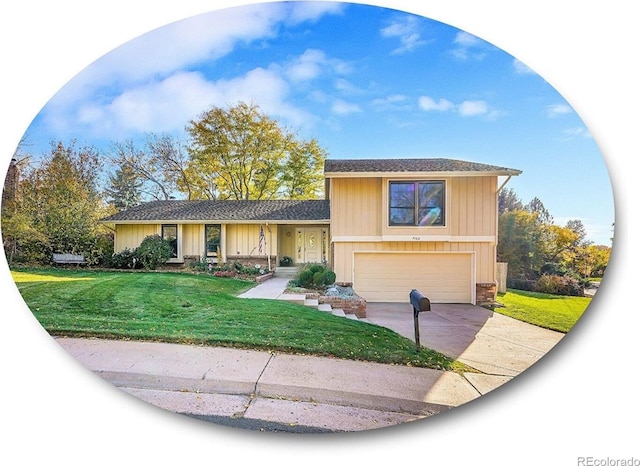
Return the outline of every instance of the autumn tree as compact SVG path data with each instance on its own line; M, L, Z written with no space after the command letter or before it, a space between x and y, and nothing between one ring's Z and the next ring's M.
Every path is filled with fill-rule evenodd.
M186 149L182 143L168 135L162 135L148 134L143 142L139 143L129 140L122 142L116 142L108 152L108 157L115 172L111 177L111 191L121 188L131 191L135 185L136 195L143 199L167 200L173 198L180 192L186 193L189 200L194 198L191 194L191 188L192 182L187 171L189 158ZM118 176L120 185L116 187L114 182Z
M76 148L74 144L66 146L61 143L52 144L51 152L39 159L38 163L28 167L20 180L18 188L19 193L15 215L10 222L18 237L18 250L29 260L47 261L53 252L73 253L84 254L89 261L97 261L102 254L106 253L109 241L103 238L104 232L98 221L105 213L97 183L101 164L98 154L91 148Z
M200 193L206 186L208 195L220 199L241 200L287 198L293 199L318 197L323 189L322 169L326 154L315 140L299 142L294 134L284 129L274 120L260 111L256 105L241 103L227 109L214 107L188 123L187 131L191 139L189 147L190 159L189 172L201 174Z
M544 262L541 256L542 245L542 234L536 214L523 210L506 211L499 217L498 246L498 261L509 263L508 270L509 277L527 277L539 271Z
M289 153L284 165L281 180L281 196L288 199L313 199L318 198L322 195L324 175L323 177L324 163L326 156L326 152L321 148L316 140L313 139L309 141L302 141L291 146Z
M544 274L548 273L587 277L591 274L602 274L609 260L610 248L603 246L594 246L587 239L586 229L581 220L569 220L565 226L555 224L552 216L538 197L523 205L513 190L499 193L499 219L498 260L509 263L508 274L510 278L523 278L534 279Z

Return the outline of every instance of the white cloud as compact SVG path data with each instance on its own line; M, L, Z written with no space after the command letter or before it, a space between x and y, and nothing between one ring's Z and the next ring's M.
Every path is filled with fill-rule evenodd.
M484 42L477 37L464 31L459 31L456 35L454 42L457 45L464 47L475 47L480 46Z
M380 32L383 38L392 38L400 40L400 46L393 50L391 54L401 54L410 52L416 48L426 44L428 42L421 37L418 19L413 16L408 16L400 20L393 23L383 28Z
M488 105L485 101L479 100L474 100L472 101L464 101L458 106L458 110L461 116L468 117L486 114L489 110Z
M319 50L310 49L305 51L302 55L295 60L287 68L286 73L289 79L295 82L300 81L307 81L316 78L322 71L322 65L326 63L327 61L325 54Z
M337 74L347 74L352 71L351 65L341 60L327 57L324 51L316 49L307 49L304 53L284 66L284 72L289 80L296 82L310 81L324 74L334 73Z
M359 113L363 110L356 104L347 102L343 100L337 99L339 100L334 101L331 107L332 113L339 115L347 115L355 113Z
M335 2L324 2L306 1L304 2L301 1L297 2L291 2L292 9L290 13L288 23L291 24L296 24L307 21L313 21L327 14L339 14L343 12L344 8L343 4Z
M459 104L456 104L446 99L442 98L437 100L428 96L421 96L418 100L419 109L426 111L454 111L463 117L471 117L483 115L492 120L496 119L502 116L502 112L490 108L488 103L483 100L466 100Z
M451 52L454 57L460 60L467 60L471 59L476 60L482 60L487 55L488 43L479 38L464 31L459 31L456 35L454 42L455 47Z
M512 65L516 74L524 75L529 74L537 74L533 70L522 62L516 59L514 59L512 63Z
M377 110L410 110L410 105L409 100L406 95L398 94L394 94L386 97L378 98L374 99L371 103L372 107Z
M428 96L423 96L419 98L418 103L421 109L427 111L447 111L452 109L455 107L453 103L445 99L440 98L437 102L432 98Z
M573 113L572 109L569 105L565 104L554 104L547 106L547 114L550 118L554 118L563 115Z
M273 2L220 10L184 19L149 32L122 45L97 60L74 78L54 98L52 103L64 107L81 101L100 88L119 86L128 86L160 79L199 63L216 60L230 53L238 43L247 43L276 36L282 23L294 24L315 20L323 15L339 13L342 9L341 5L330 2Z
M281 118L291 125L304 126L312 121L312 116L288 103L289 84L272 70L257 68L242 76L232 79L223 79L213 82L207 81L202 74L195 72L183 72L149 84L137 86L123 93L106 105L93 104L83 106L78 113L79 123L90 127L95 134L105 133L110 136L132 132L167 132L182 129L189 121L213 106L225 107L242 102L256 103L262 111L276 118Z
M363 94L363 90L359 88L347 79L343 78L337 78L334 84L334 88L338 91L343 94L350 95L359 95Z
M565 136L564 141L571 140L577 138L586 138L588 139L593 137L586 127L575 127L573 128L569 128L562 131Z

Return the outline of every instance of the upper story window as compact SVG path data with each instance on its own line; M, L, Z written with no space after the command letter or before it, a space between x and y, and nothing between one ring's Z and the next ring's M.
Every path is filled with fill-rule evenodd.
M444 226L445 212L445 181L391 181L389 185L389 226Z

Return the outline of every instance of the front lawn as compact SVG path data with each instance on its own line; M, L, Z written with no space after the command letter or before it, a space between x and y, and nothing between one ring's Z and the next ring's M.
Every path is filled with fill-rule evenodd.
M495 307L495 312L538 326L566 333L570 330L582 315L591 302L591 298L583 297L562 296L508 289L506 293L498 295L497 301L506 307Z
M186 273L156 272L119 272L66 269L12 270L13 277L24 300L43 327L52 335L144 340L263 349L294 353L314 354L341 358L460 371L469 368L441 354L426 348L417 353L414 342L386 328L333 315L283 301L236 298L239 294L253 286L253 282Z

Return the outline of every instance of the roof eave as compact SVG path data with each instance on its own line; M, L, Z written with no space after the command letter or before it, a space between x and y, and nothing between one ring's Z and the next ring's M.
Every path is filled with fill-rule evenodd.
M325 178L352 178L356 177L363 178L408 178L425 177L432 178L455 177L495 176L518 176L523 172L519 170L490 170L488 171L399 171L365 171L361 172L353 171L325 172Z
M121 220L116 220L104 219L99 221L99 223L106 224L125 224L145 224L149 225L156 224L286 224L290 225L307 224L329 224L331 219L297 220L270 220L266 219L260 220L232 220L210 219L185 220L177 219L169 219Z

